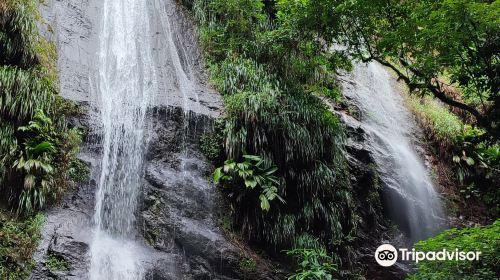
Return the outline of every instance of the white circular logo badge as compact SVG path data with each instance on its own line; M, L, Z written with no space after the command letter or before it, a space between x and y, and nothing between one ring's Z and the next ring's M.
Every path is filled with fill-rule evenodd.
M379 246L375 252L375 253L374 257L378 264L382 266L387 267L391 266L395 264L398 258L398 256L397 251L395 247L389 244L382 244L384 245Z

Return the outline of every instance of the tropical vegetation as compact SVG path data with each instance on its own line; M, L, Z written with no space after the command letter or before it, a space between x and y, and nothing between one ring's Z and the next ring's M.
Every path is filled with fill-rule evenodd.
M13 280L26 279L30 274L34 264L32 257L41 237L40 232L44 220L42 213L22 220L0 211L0 279Z
M216 170L215 179L223 183L233 210L233 227L252 243L267 247L270 254L280 254L281 250L293 248L304 235L315 237L325 250L336 253L329 255L332 261L344 264L342 268L328 269L328 273L343 274L342 270L351 264L353 257L352 245L358 222L347 173L347 164L343 152L344 134L339 119L331 112L320 97L341 98L335 78L335 70L350 68L348 57L340 53L326 51L327 43L319 39L313 25L306 29L298 28L305 23L303 16L297 16L300 7L281 1L274 3L267 1L184 1L200 24L200 37L205 49L207 65L210 69L212 82L223 95L226 112L222 130L226 160L222 167Z
M226 113L218 147L224 146L225 151L218 161L223 166L215 171L216 182L222 183L233 210L234 229L241 232L252 243L263 244L275 251L285 249L297 260L298 270L290 279L310 279L346 276L353 252L352 248L359 233L359 215L356 211L356 193L347 180L346 160L343 155L344 133L337 117L325 107L325 100L342 106L343 102L336 78L339 71L351 69L351 60L366 62L376 61L392 69L409 90L408 105L416 114L437 156L447 162L456 175L457 193L470 203L484 203L489 209L490 219L498 216L500 167L499 162L499 55L500 1L443 0L437 1L358 0L354 1L302 0L182 0L199 24L199 30L213 84L224 96ZM262 187L252 179L253 171L262 175L262 169L271 169L276 182L278 200L270 200L270 207L261 207ZM304 235L317 240L319 247L298 246ZM264 162L257 168L247 162L250 157Z
M57 96L58 84L55 66L56 56L55 47L40 36L36 24L38 16L38 1L30 0L8 0L0 2L0 207L0 279L24 279L29 276L32 265L31 256L38 243L43 216L37 212L49 203L56 201L69 186L70 176L74 171L77 162L76 155L81 138L78 130L68 128L65 119L66 115L76 110L75 106Z
M188 8L197 24L211 83L223 95L225 113L214 129L200 138L200 148L217 166L213 176L231 211L231 223L227 228L240 234L251 246L284 263L293 262L295 266L287 271L289 279L350 279L362 277L363 270L358 249L366 236L363 216L367 209L374 215L382 215L376 183L369 186L353 186L345 149L346 133L338 116L331 111L332 106L349 110L339 87L338 74L352 69L352 62L378 62L391 69L408 88L407 104L415 114L435 155L452 167L460 200L486 208L491 225L448 230L415 246L424 251L447 249L482 250L482 262L422 262L415 266L408 279L492 279L498 276L498 214L500 202L500 77L500 1L496 0L196 0L178 0ZM31 256L38 243L43 219L37 212L61 197L73 179L79 179L86 167L76 159L81 136L78 130L67 126L66 117L76 111L76 107L58 96L55 46L39 36L37 25L37 0L2 0L0 6L0 206L0 279L26 279L32 266ZM47 265L51 271L65 271L69 265L56 256L49 256ZM246 269L255 269L255 261L248 259L240 265Z
M394 70L399 78L407 84L414 95L425 96L418 104L412 103L428 133L429 140L438 148L438 155L447 159L453 169L461 189L473 190L478 194L476 199L485 203L490 208L492 217L498 216L500 173L500 113L499 77L500 65L500 1L443 0L439 1L394 1L390 0L374 1L346 1L337 7L338 15L343 18L342 28L345 33L342 43L349 46L354 56L363 61L374 60Z
M69 171L74 160L80 139L77 130L67 128L64 116L72 106L57 96L57 81L54 75L55 54L51 52L50 44L39 36L35 21L37 13L36 1L8 1L3 3L0 9L0 49L2 53L0 66L0 191L5 202L20 213L31 214L59 196L67 186Z
M416 271L408 276L409 280L426 279L462 279L466 280L471 279L497 279L500 274L498 255L500 252L500 220L498 220L490 225L482 227L475 227L460 229L453 229L447 230L434 237L416 244L416 250L427 252L432 251L437 252L445 249L451 252L458 250L464 252L481 252L478 260L471 261L467 260L463 261L459 260L433 261L425 260L416 264Z

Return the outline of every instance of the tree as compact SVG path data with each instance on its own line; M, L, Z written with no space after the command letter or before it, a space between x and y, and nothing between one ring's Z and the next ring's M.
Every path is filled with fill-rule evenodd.
M500 135L500 97L499 93L500 79L500 59L499 55L500 45L500 1L441 0L437 1L426 0L414 1L382 0L359 0L357 1L346 1L337 8L342 13L344 37L343 41L357 57L364 61L375 60L391 68L409 85L411 90L431 94L446 104L464 111L473 116L478 126L485 129L490 139L498 139ZM463 94L457 94L454 88L459 88Z

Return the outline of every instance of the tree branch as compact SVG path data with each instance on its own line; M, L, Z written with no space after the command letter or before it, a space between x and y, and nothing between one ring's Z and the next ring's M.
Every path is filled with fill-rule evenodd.
M479 111L472 107L464 103L458 101L448 96L444 90L442 82L435 78L430 80L425 83L413 83L410 78L399 70L396 66L389 62L379 57L372 57L371 59L375 60L383 65L388 67L395 71L399 79L403 80L410 88L412 91L416 88L424 88L430 91L433 95L435 97L447 105L461 109L469 113L475 117L479 126L483 127L489 130L491 128L491 124ZM400 58L400 63L413 74L419 77L425 78L425 76L416 69L412 68L407 62ZM432 84L434 80L436 84Z

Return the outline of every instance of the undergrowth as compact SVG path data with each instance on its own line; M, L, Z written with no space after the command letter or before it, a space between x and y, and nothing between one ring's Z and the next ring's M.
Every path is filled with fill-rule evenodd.
M444 249L454 253L456 249L466 252L481 252L479 259L474 261L462 260L452 260L440 261L424 260L415 265L415 271L408 276L408 280L428 279L431 280L446 279L444 280L459 279L469 280L476 279L482 279L486 280L493 279L497 279L500 273L500 269L498 257L500 253L500 219L490 225L482 227L475 227L460 229L453 229L447 230L432 238L419 242L414 246L418 250L426 252L432 251L438 252Z
M70 171L76 156L81 139L79 130L67 128L65 117L73 106L57 95L57 78L55 65L56 55L55 46L40 36L36 24L39 15L37 9L38 1L32 0L15 1L11 0L2 3L0 10L0 51L3 55L0 59L0 190L3 202L20 214L32 214L60 196L68 186Z
M420 125L424 128L424 133L434 148L435 154L445 160L454 171L455 179L458 184L456 191L463 199L469 201L474 200L485 205L489 208L488 215L496 218L500 212L500 192L498 188L500 184L500 144L489 141L480 141L481 137L485 132L468 124L463 121L447 107L430 97L408 96L406 102L416 115Z
M33 264L32 255L38 244L43 217L38 211L48 204L57 200L69 186L72 178L81 166L75 159L81 139L81 132L67 127L65 116L74 112L75 106L57 95L58 87L56 63L57 55L55 45L41 37L38 32L37 23L41 18L37 10L39 2L35 0L6 0L0 2L0 207L8 209L8 214L0 210L0 279L13 280L25 279L30 275Z
M30 274L33 267L33 261L32 257L33 253L37 247L40 239L40 232L43 222L43 215L39 214L29 218L23 219L19 219L0 211L0 279L5 280L15 280L26 279Z

